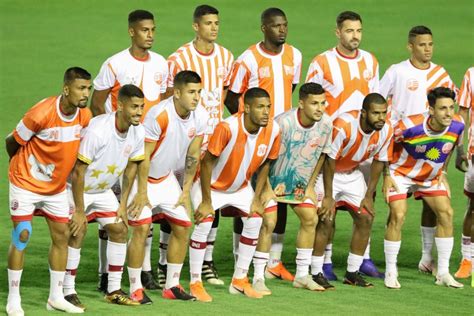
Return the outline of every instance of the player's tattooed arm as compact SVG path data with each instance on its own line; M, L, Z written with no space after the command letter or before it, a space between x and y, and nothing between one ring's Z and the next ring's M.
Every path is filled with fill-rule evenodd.
M185 160L185 171L183 185L183 190L179 199L176 206L180 205L184 206L187 211L191 213L192 209L190 197L190 193L193 183L198 167L200 159L202 142L203 140L203 135L194 138L190 144L188 148L187 154Z
M72 184L72 191L75 208L74 212L71 219L70 224L71 232L72 236L78 236L80 231L84 229L87 225L87 221L84 209L84 195L85 175L88 165L84 162L78 159L73 169L71 178Z
M241 95L233 92L230 90L228 90L227 93L224 103L228 109L231 114L235 114L238 110L239 106L239 99Z
M202 220L210 215L214 215L214 211L212 207L211 192L211 180L212 170L218 158L219 157L215 156L208 151L207 151L204 156L202 160L200 174L200 180L202 196L202 201L195 211L194 215L195 223L199 224Z
M6 150L8 154L10 159L13 157L21 146L15 139L13 136L13 133L10 133L5 139L5 144Z

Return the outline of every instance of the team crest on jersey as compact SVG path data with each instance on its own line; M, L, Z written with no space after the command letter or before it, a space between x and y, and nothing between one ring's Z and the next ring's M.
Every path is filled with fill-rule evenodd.
M163 80L163 78L162 73L158 72L157 71L154 75L154 81L159 85L161 85Z
M370 81L374 76L371 70L367 69L366 68L363 72L363 77L366 81Z
M403 139L403 131L399 128L397 129L395 129L394 134L394 141L397 142L397 143L402 141Z
M18 210L19 206L19 201L15 199L13 199L10 203L10 208L13 212L14 211Z
M217 74L219 78L219 79L223 79L225 76L225 68L222 66L221 66L217 68Z
M417 145L415 148L415 152L418 153L425 153L427 148L426 145Z
M124 157L129 157L131 153L132 149L132 145L128 144L124 149L123 153Z
M449 154L451 151L453 147L453 144L449 142L447 143L445 143L442 148L442 153L445 154Z
M407 79L407 83L406 86L409 91L416 91L418 89L419 85L418 81L416 79L412 78L408 80Z
M268 67L260 67L258 73L259 71L259 78L270 78L271 76L270 68Z
M376 150L377 146L377 144L372 144L367 147L367 151L370 155L371 154Z
M312 149L313 148L317 147L320 143L320 138L318 137L314 138L309 140L309 145Z
M189 138L193 138L196 134L196 129L193 127L189 129L188 132L188 136Z
M127 84L132 84L138 86L138 80L134 77L128 76L125 78L124 85Z
M262 144L260 146L259 144L257 151L257 155L258 157L262 157L266 154L267 146L268 145Z
M285 75L292 75L294 72L294 67L292 66L284 65L284 69Z

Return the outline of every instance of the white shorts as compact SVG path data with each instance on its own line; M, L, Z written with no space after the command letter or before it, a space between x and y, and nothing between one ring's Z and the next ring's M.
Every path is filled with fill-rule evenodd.
M84 204L85 212L88 222L98 222L102 227L106 225L115 223L117 214L117 211L119 207L119 203L115 194L112 189L110 189L100 193L96 193L92 194L84 193ZM72 190L68 187L68 193L70 204L74 205Z
M474 198L474 168L471 162L471 160L469 160L469 163L468 170L465 174L464 183L464 194L470 198Z
M390 202L398 200L403 200L410 196L414 194L415 199L420 199L425 196L448 196L447 191L445 187L442 183L431 186L426 186L420 185L416 183L411 179L407 177L401 176L396 176L392 174L391 176L397 186L399 192L392 190L388 193L389 201Z
M254 196L254 191L249 183L246 187L234 192L224 192L213 190L211 188L211 196L212 208L215 210L220 210L223 216L246 217L250 213L250 209ZM191 192L191 198L194 209L197 209L202 200L202 193L199 179L193 185ZM277 205L276 201L270 200L265 209L265 213L273 212L277 211ZM210 215L205 221L212 221L213 219L212 215ZM254 216L259 216L258 214L254 214Z
M73 206L69 204L67 192L66 190L53 195L42 195L18 187L10 183L9 188L10 213L12 221L17 222L28 221L32 220L33 215L44 216L55 222L64 223L68 223L73 210Z
M146 224L153 222L160 222L165 220L181 226L188 227L192 226L192 223L186 209L182 206L175 207L176 204L182 192L182 190L173 172L171 172L168 176L159 182L155 183L149 181L147 185L148 198L152 206L151 210L149 207L144 207L138 219L133 219L129 218L129 225L136 226ZM135 180L129 199L129 203L131 202L137 191L137 184Z
M363 173L358 168L350 172L335 172L333 182L333 197L336 202L336 208L357 212L363 199L365 196L367 188ZM316 185L316 191L318 195L318 201L321 202L324 195L324 188L322 176L319 176Z

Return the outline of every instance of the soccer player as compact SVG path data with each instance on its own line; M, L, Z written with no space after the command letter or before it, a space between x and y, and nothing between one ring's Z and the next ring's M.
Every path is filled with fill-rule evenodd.
M191 205L190 192L200 158L203 136L207 127L208 113L199 103L202 84L199 75L192 71L181 71L174 78L174 96L163 101L149 111L144 121L145 133L145 159L143 169L139 165L138 172L148 175L148 184L144 182L138 186L138 194L147 193L151 205L130 217L129 224L135 228L129 247L135 249L136 253L134 260L143 261L145 240L148 234L150 222L165 220L171 225L171 232L167 254L167 271L166 282L161 295L167 299L195 300L195 297L186 293L179 283L180 274L187 249L190 228L192 224L190 220ZM174 174L175 170L184 170L184 177L182 190Z
M271 110L270 96L266 91L260 88L251 88L244 95L244 112L233 116L219 123L210 139L207 151L202 161L201 167L200 182L193 186L192 195L193 205L197 205L195 212L196 225L192 234L190 244L190 254L191 292L201 301L209 302L213 299L204 289L201 279L201 272L209 230L211 229L214 213L225 205L234 207L238 216L242 216L243 224L243 230L240 238L236 262L232 281L229 287L230 294L242 294L252 298L262 298L262 293L253 289L248 280L247 274L257 243L263 215L265 211L272 211L272 207L265 209L267 201L261 198L262 190L266 182L270 165L269 161L277 158L280 144L280 137L278 124L273 122L270 116ZM250 178L258 171L255 192L250 184Z
M226 105L231 113L242 111L241 95L250 88L259 87L266 90L270 95L272 107L270 117L272 118L292 108L292 93L300 79L302 58L301 52L293 46L286 43L286 39L288 32L288 22L285 14L280 8L268 8L261 15L261 29L264 36L263 41L251 46L239 57L235 63L226 100ZM277 223L272 240L272 247L270 253L270 260L267 267L266 276L270 278L278 277L293 282L293 275L285 268L280 259L283 247L283 241L286 223L287 205L279 202ZM241 220L237 219L234 228L234 245L237 247L241 229Z
M439 86L428 93L429 113L415 115L407 117L399 122L395 128L393 158L389 167L389 171L384 178L384 191L390 207L390 212L385 235L384 248L386 264L386 270L384 283L387 288L397 289L401 287L398 281L397 259L401 243L401 231L407 210L407 204L406 200L409 194L414 193L416 199L423 198L437 217L435 240L438 256L438 266L436 278L436 284L457 288L464 287L449 274L449 261L453 246L453 228L452 221L453 211L451 207L449 189L446 178L447 159L460 139L464 126L461 118L454 114L455 93L451 89Z
M75 306L66 301L63 296L63 283L67 262L70 209L66 189L66 180L74 165L79 146L81 130L89 124L91 116L87 106L91 88L91 75L84 69L77 67L66 69L61 96L48 97L38 103L28 111L13 131L6 139L6 149L10 158L9 171L9 194L11 219L13 223L12 238L8 256L8 278L9 292L6 308L7 315L25 315L21 306L20 283L24 262L24 251L27 246L32 230L31 221L36 209L41 207L40 214L46 217L52 242L49 253L50 283L50 292L46 307L49 311L54 309L74 313L83 313L82 309ZM77 229L78 221L71 221L71 230L73 234Z
M165 59L160 55L150 50L154 42L155 28L154 16L151 12L140 10L135 10L128 15L128 32L131 39L131 46L107 59L103 64L94 82L94 90L91 101L91 109L94 116L115 111L117 108L118 98L117 98L120 87L126 84L132 84L138 86L144 93L145 108L142 116L143 120L148 109L159 102L166 91L168 76L168 66ZM98 288L106 293L107 287L107 265L104 261L106 252L107 234L99 224L99 254L100 260L99 273L101 280ZM148 256L144 262L144 272L142 276L147 289L158 289L152 277L150 260ZM147 241L147 247L151 248L152 236L151 232ZM117 184L113 189L119 189Z
M347 269L343 283L361 287L373 287L371 283L366 281L359 272L369 240L375 212L373 205L373 198L380 175L388 163L391 157L393 131L391 125L386 123L387 107L386 101L379 93L370 93L364 99L361 111L353 111L342 114L334 121L333 140L330 153L325 166L324 181L325 196L322 204L323 212L332 211L335 204L336 208L348 210L353 219L353 231L347 265ZM324 252L328 236L327 232L334 226L330 220L319 221L317 228L312 261L312 273L318 283L324 287L328 282L322 274L323 270ZM367 185L359 165L368 159L372 160L370 167L370 177Z
M468 157L464 152L463 141L459 141L459 146L457 147L456 168L466 173L465 175L464 192L468 198L468 205L464 219L463 226L461 248L463 258L459 268L455 275L458 278L467 278L472 275L474 275L473 271L474 265L472 264L474 255L474 230L473 226L474 198L474 169L472 161L474 152L474 141L473 136L474 130L473 126L474 122L472 109L474 105L474 66L466 70L458 97L459 110L459 114L463 119L466 125L470 122L468 141ZM474 276L471 284L474 288Z
M432 62L433 48L433 38L431 30L425 26L416 26L411 28L408 34L408 49L410 53L409 59L393 65L388 68L383 77L380 83L380 91L383 96L391 99L391 106L389 112L389 116L393 125L408 116L428 112L428 103L426 93L436 87L447 87L455 91L455 86L445 69L441 66L437 65ZM423 210L421 218L422 252L422 257L418 266L419 270L425 273L432 273L435 267L432 255L436 222L436 216L423 199Z
M299 100L298 107L277 116L275 120L280 125L281 141L280 151L277 159L272 165L270 170L269 179L271 186L266 186L271 196L275 190L276 201L290 204L300 220L300 224L296 244L297 249L296 264L297 268L295 278L293 282L294 287L321 291L326 289L313 281L309 272L316 225L318 218L316 210L318 200L314 189L317 177L324 162L325 155L330 153L332 138L332 121L324 112L326 105L325 90L317 83L305 83L299 90ZM269 222L262 226L257 247L253 260L254 269L253 288L262 293L272 293L265 285L264 276L265 267L268 261L272 234L276 221L277 214L273 211L264 215L264 223Z
M203 153L207 148L208 138L213 132L216 125L222 120L224 109L224 101L229 83L234 57L230 51L216 43L220 22L217 8L207 5L200 5L195 8L192 26L195 32L195 39L182 46L168 58L169 72L167 94L171 95L173 91L173 79L177 72L184 70L192 70L199 74L202 80L201 103L208 112L209 117L203 143ZM212 284L220 285L224 284L218 276L213 260L213 250L216 237L219 218L217 213L207 241L205 260L203 266L203 275L206 281ZM162 271L166 262L166 249L168 242L167 237L170 231L163 231L164 226L162 224L160 235L160 262L158 275L162 275Z
M379 64L374 55L359 48L362 37L362 19L359 14L351 11L340 12L337 17L335 34L338 39L338 45L318 55L312 60L307 73L306 82L320 83L325 90L328 104L325 112L334 120L344 113L354 110L360 110L365 96L370 93L379 92ZM331 237L325 252L324 265L324 275L330 280L338 280L332 269L332 241L335 229L329 232ZM368 276L383 277L370 258L370 239L360 271ZM366 161L363 166L364 176L367 182L369 178L370 161Z
M79 222L88 221L98 221L106 231L109 237L107 248L108 276L108 286L106 300L112 303L123 305L138 305L152 302L141 289L133 289L133 275L130 271L133 267L129 267L129 275L131 279L131 299L120 289L121 278L126 255L126 246L128 230L126 224L127 219L126 208L119 208L119 204L111 188L119 179L124 172L128 163L134 164L142 162L144 158L144 140L145 134L143 126L139 125L144 105L144 96L142 91L134 85L125 85L119 90L118 99L118 107L116 112L100 115L92 119L81 140L78 156L71 178L70 200L75 207L74 216ZM80 260L81 247L86 233L85 227L75 236L70 236L68 251L68 260L64 285L64 291L65 299L76 306L86 309L79 299L75 287L75 279Z

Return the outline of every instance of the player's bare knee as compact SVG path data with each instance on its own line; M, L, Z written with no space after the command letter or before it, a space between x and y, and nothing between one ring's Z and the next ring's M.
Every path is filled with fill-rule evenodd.
M264 216L263 219L263 225L262 229L263 229L271 233L274 229L276 227L277 219L276 217L270 216Z
M446 209L438 212L437 216L438 224L445 227L450 226L452 226L453 218L453 210L452 208L448 208Z
M177 238L182 239L188 239L190 232L190 227L175 225L171 228L173 229L173 233Z
M110 224L106 226L106 229L109 237L111 241L116 242L125 242L128 234L128 229L126 225L122 223L116 223L114 224Z

